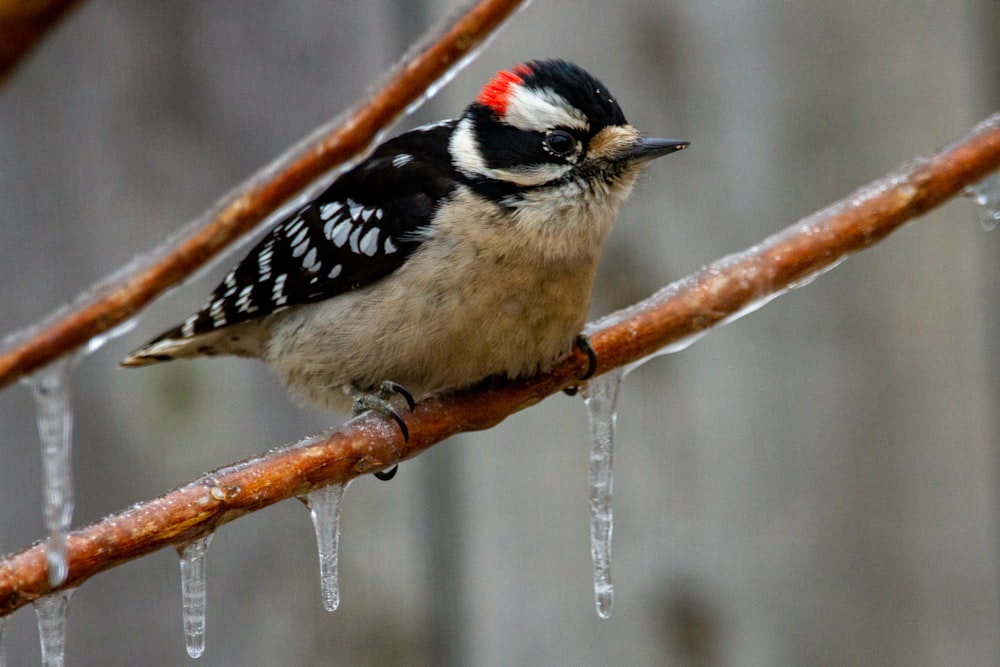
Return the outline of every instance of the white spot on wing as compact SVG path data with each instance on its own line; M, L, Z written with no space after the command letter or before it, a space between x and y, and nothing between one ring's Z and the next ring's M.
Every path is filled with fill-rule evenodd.
M273 250L271 246L267 246L258 257L259 279L260 283L266 281L270 278L271 272L271 260L273 256ZM235 290L235 284L228 293L228 294L233 290Z
M304 220L300 217L293 222L285 232L286 238L291 236L295 234L301 230L304 225Z
M384 242L384 250L385 254L391 254L395 253L398 249L393 242L391 237L387 237Z
M224 326L227 322L225 314L223 310L225 301L220 298L212 302L209 309L209 315L213 321L213 327L218 328Z
M287 274L281 274L276 277L274 285L272 289L272 299L275 306L279 306L284 305L287 301L287 297L283 291L285 282L287 279Z
M328 275L328 279L333 279L337 277L342 271L342 265L338 264L333 267L333 268Z
M361 252L368 256L373 256L378 251L378 244L379 228L375 227L369 230L360 240L359 247Z
M319 270L321 266L321 261L317 261L317 251L315 247L307 253L303 260L303 265L308 272L315 272Z
M306 251L309 247L309 243L308 238L301 243L295 246L292 251L292 257L301 257Z
M349 214L351 219L355 221L357 220L360 214L363 209L363 207L355 202L350 198L346 201L349 208Z
M341 220L339 217L335 217L326 222L324 226L324 235L328 240L332 240L333 232L336 226Z
M250 304L251 296L253 285L248 285L242 289L234 305L235 305L236 309L242 312L247 312Z
M328 220L334 216L343 206L341 202L330 202L332 203L324 204L320 209L320 216L322 220Z
M351 222L347 220L344 220L334 227L329 237L332 242L338 247L342 247L347 242L348 236L352 228Z
M359 244L359 238L362 228L358 225L350 236L349 242L350 244L350 249L355 253L360 253Z

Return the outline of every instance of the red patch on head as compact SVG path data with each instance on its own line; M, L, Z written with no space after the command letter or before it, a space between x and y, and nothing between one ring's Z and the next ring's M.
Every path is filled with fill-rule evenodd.
M476 99L477 102L493 109L498 116L505 115L511 91L514 86L522 85L524 81L522 77L530 75L532 71L525 65L521 64L516 66L509 71L501 71L483 87Z

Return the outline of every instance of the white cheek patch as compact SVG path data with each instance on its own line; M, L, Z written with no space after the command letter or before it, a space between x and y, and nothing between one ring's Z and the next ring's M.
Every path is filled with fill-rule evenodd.
M481 156L477 140L474 135L473 122L468 118L461 120L452 135L449 148L453 158L454 166L461 172L469 176L479 176L486 175L488 169Z
M473 125L471 119L462 119L451 138L450 149L456 169L469 177L483 177L513 183L520 186L536 186L560 178L574 168L569 164L543 163L524 167L504 168L492 168L487 166L479 151L478 143L474 135Z
M550 89L533 89L522 86L516 86L512 88L507 100L507 106L503 119L506 123L523 130L543 132L556 127L563 127L581 130L585 132L589 130L589 124L585 116L571 105L562 97Z

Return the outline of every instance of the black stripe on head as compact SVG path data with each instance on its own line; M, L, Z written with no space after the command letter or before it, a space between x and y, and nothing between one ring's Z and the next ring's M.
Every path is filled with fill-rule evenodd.
M581 67L563 60L553 59L531 61L518 71L526 87L542 89L547 88L558 94L583 113L590 122L591 135L595 134L604 127L616 125L621 126L627 123L621 108L606 86Z

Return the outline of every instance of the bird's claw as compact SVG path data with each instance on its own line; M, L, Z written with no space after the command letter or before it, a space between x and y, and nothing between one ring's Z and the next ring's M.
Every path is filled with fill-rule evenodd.
M575 345L588 357L588 368L581 380L588 380L593 376L596 371L598 363L598 357L588 337L583 334L578 334L575 339Z
M400 428L404 441L409 442L409 430L402 416L391 403L392 397L398 395L404 398L411 413L416 405L412 395L404 386L392 381L384 381L379 386L377 390L370 393L362 393L355 398L353 409L356 415L369 410L375 410L392 419ZM389 469L373 473L376 478L386 481L394 477L398 469L398 464Z
M388 481L395 477L399 467L397 463L391 467L384 470L372 473L376 478L382 481Z
M574 343L577 348L587 356L588 362L588 369L580 379L581 381L585 381L591 378L596 371L598 363L597 355L588 337L584 334L580 334L575 337ZM579 385L573 385L562 390L568 395L573 396L577 394L579 390Z

